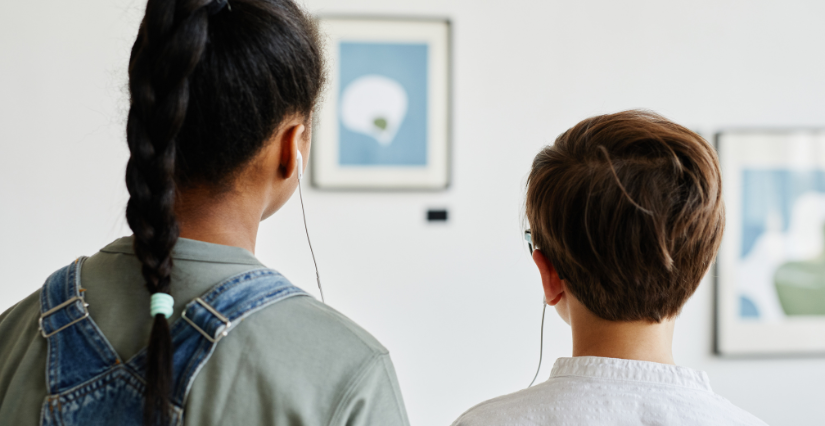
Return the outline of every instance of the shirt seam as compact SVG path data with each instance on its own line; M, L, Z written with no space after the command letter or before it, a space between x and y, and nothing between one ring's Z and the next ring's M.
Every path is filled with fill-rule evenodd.
M393 386L392 391L394 395L394 399L396 404L396 411L403 420L404 416L401 414L406 414L406 410L404 406L402 398L400 394L396 392L396 388ZM388 365L388 361L391 362L389 358L389 354L381 354L381 363L385 374L387 378L391 379L393 376L390 371ZM409 419L406 419L406 423L409 424Z
M371 368L383 354L379 354L373 353L373 355L365 361L359 369L357 374L352 378L335 407L335 409L327 424L328 426L332 426L339 418L346 402L348 402L358 386L364 380Z

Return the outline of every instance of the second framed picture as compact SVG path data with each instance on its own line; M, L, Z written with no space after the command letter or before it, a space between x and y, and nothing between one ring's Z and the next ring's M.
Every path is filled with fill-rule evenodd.
M359 190L441 190L449 186L450 118L450 26L447 20L320 17L320 29L327 38L328 87L315 120L311 174L313 186L324 189Z
M717 135L717 144L722 171L727 217L726 228L717 263L717 328L716 351L723 355L744 356L825 355L825 129L800 129L781 131L744 130L724 132Z

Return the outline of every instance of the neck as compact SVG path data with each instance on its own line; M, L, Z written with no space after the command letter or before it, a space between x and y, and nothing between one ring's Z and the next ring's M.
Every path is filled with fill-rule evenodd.
M175 211L180 227L180 237L211 243L244 248L254 254L258 229L261 219L260 208L251 197L245 197L241 192L231 191L217 196L205 188L195 188L180 191Z
M622 322L608 321L600 318L582 306L581 309L571 309L570 322L573 335L573 356L593 356L646 361L675 365L672 350L672 342L674 326L674 319L666 319L659 323L653 323L641 321L633 322Z

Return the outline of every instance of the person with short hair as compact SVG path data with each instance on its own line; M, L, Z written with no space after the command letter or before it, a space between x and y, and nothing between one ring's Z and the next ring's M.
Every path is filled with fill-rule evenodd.
M546 301L573 330L573 358L558 358L547 382L478 404L459 417L453 426L520 425L625 425L656 424L674 426L701 425L765 425L761 421L713 392L706 373L675 365L671 349L676 316L710 268L721 242L725 221L720 167L713 147L697 134L654 113L635 110L588 118L565 132L535 157L527 185L526 208L533 259L539 270Z

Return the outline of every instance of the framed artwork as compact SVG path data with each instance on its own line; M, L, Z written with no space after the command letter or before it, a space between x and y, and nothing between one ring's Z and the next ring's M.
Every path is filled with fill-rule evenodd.
M315 118L311 174L313 186L324 189L409 190L436 190L445 188L449 185L450 87L450 24L447 20L320 17L319 22L322 33L326 36L328 87Z
M716 138L723 177L727 224L717 263L717 302L716 351L723 355L782 355L825 354L825 129L790 131L738 131L719 133Z

